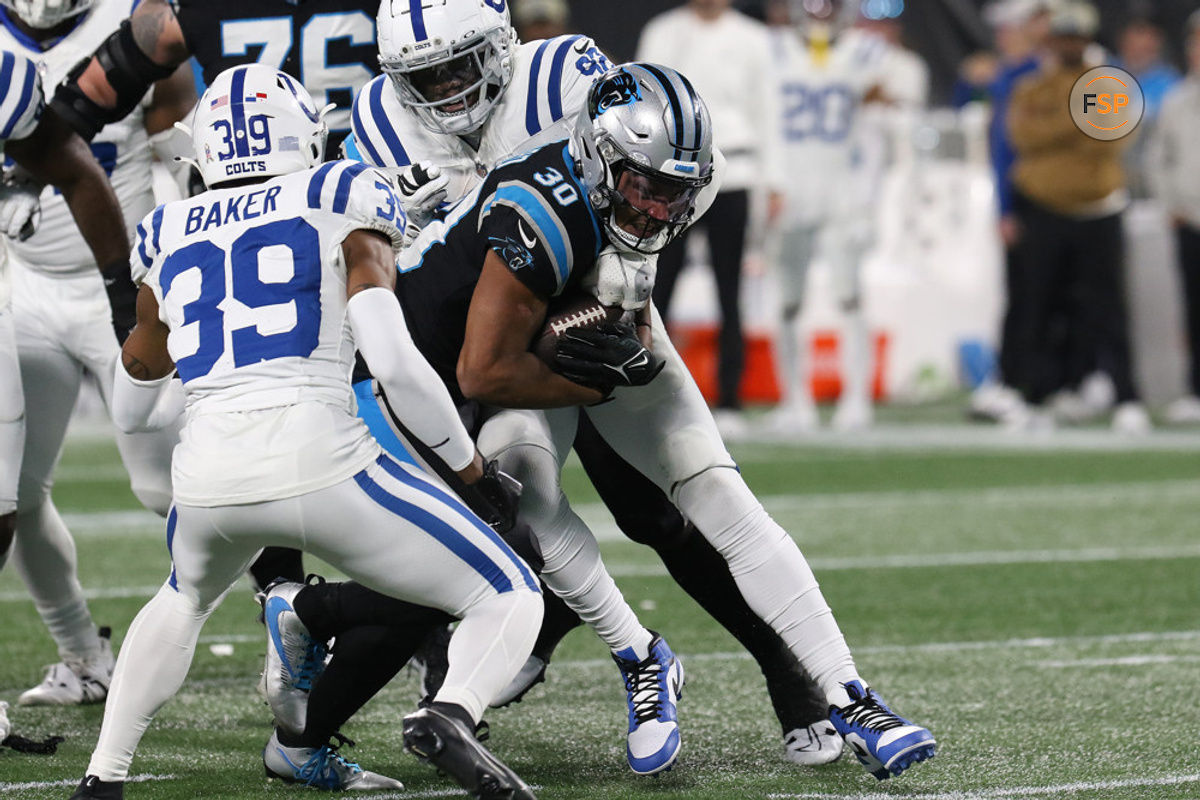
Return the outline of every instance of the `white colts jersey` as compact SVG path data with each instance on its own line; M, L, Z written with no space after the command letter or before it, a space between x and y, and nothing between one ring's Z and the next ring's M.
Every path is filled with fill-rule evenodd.
M435 133L424 127L415 113L403 107L387 75L376 78L357 95L352 114L353 138L347 141L347 155L382 168L400 168L416 162L436 163L451 178L447 194L451 202L468 194L491 168L501 160L568 135L560 121L573 118L583 108L592 80L612 65L589 37L562 36L518 45L514 52L514 75L496 108L480 130L482 134L477 152L457 136Z
M151 184L151 154L143 122L143 113L140 106L122 120L104 127L91 143L91 149L108 176L118 199L130 234L134 224L154 206ZM0 48L20 53L37 62L45 85L57 86L75 65L88 56L132 13L137 0L99 0L69 33L44 52L31 40L15 31L10 24L0 25ZM24 242L10 242L10 248L21 264L37 271L62 275L95 272L95 262L61 194L53 187L47 187L41 197L42 219L35 235ZM0 14L13 14L8 9L0 9Z
M400 246L405 219L386 176L358 162L337 161L252 185L206 192L196 197L159 206L138 225L133 256L134 277L149 285L158 299L160 319L169 327L168 346L187 395L187 423L172 461L175 500L191 505L213 506L278 499L329 486L352 475L378 457L379 448L355 414L350 378L355 353L346 314L346 270L340 245L356 229L379 230Z
M36 64L21 54L0 46L0 152L6 140L28 138L35 129L44 106L42 87ZM7 270L6 242L0 241L0 312L8 307L11 293Z
M888 46L882 39L853 29L841 33L821 55L801 40L792 28L772 28L771 41L778 68L787 209L787 217L792 223L815 224L857 202L853 172L859 144L858 127L863 97L872 87L882 83L882 70Z

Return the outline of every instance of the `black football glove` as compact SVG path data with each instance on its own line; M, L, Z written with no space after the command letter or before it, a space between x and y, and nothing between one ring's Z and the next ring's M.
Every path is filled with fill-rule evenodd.
M617 386L641 386L650 382L666 364L641 344L632 325L621 323L606 323L591 329L570 329L558 340L555 359L555 369L569 380L598 390L607 395Z
M113 328L119 343L123 345L136 323L136 302L139 288L132 280L128 262L122 262L110 265L103 270L103 279L111 310Z
M515 478L500 470L496 461L492 460L485 463L482 477L475 483L463 486L461 493L464 501L472 511L497 532L503 534L513 528L516 520L517 508L522 486Z

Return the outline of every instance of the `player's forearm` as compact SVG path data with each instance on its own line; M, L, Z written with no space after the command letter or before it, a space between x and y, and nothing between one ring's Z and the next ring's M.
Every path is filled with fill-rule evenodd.
M104 41L93 56L75 66L56 93L50 104L83 136L90 140L104 125L122 119L138 104L152 84L168 77L185 61L189 55L182 31L171 7L165 0L145 0L119 29Z
M483 403L508 408L541 409L593 404L604 398L600 392L570 381L553 371L532 353L524 352L507 357L485 361L460 358L457 370L459 385L465 396Z
M399 303L389 289L378 286L355 293L348 302L347 312L356 345L372 372L392 401L393 409L406 428L441 457L453 471L470 469L476 455L475 445L463 425L448 391L436 373L416 347L409 335Z

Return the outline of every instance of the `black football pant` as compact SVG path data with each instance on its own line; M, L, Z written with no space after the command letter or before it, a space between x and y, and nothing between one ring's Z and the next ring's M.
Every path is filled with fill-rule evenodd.
M1139 398L1133 380L1125 301L1123 232L1120 214L1082 219L1063 215L1026 199L1018 206L1022 232L1017 261L1021 296L1026 306L1016 334L1024 374L1018 384L1029 403L1040 404L1063 385L1072 385L1094 366L1112 378L1118 404Z
M697 226L705 231L717 288L721 320L718 342L719 348L718 381L718 406L724 408L740 408L740 387L744 366L744 340L740 314L741 271L749 209L748 191L736 190L718 193L704 220ZM687 240L695 228L688 228L661 252L658 259L653 299L662 317L666 321L677 278L684 267Z
M1189 350L1190 366L1188 374L1188 387L1191 394L1200 397L1200 229L1183 224L1177 231L1179 262L1184 292L1184 300Z

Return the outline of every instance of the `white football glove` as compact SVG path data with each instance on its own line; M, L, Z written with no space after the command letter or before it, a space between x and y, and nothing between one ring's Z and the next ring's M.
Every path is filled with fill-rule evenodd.
M18 241L25 241L34 234L41 220L40 195L42 186L20 169L14 169L5 173L0 181L0 232L9 238Z
M627 311L638 311L645 307L651 297L657 270L657 254L644 254L624 251L608 246L599 254L593 267L582 279L582 289L594 295L604 306L619 307Z
M439 166L423 162L417 162L396 172L398 198L406 213L411 224L421 229L432 220L435 212L448 195L449 175L443 174Z

